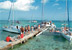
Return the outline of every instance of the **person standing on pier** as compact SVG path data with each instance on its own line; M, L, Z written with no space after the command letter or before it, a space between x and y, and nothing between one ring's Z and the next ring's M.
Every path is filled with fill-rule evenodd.
M44 28L44 26L45 26L43 22L42 21L41 27Z
M25 26L25 35L27 31L28 31L27 26Z
M34 28L35 27L31 26L31 30L33 33Z
M37 25L34 24L34 29L36 32L37 28Z
M50 26L52 24L51 20L50 22Z
M55 32L56 27L54 23L50 26L52 27L52 32Z
M18 39L25 37L24 36L24 29L22 25L20 29L21 33L22 34L18 35Z
M40 23L38 26L38 31L40 31Z
M24 29L22 25L21 27L20 30L23 34L24 33Z
M30 33L30 26L28 24L28 29L27 27L28 30L29 35Z

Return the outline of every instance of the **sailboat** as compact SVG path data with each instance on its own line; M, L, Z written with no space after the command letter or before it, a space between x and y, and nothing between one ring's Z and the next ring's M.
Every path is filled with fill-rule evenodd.
M10 17L11 9L13 9L13 21L11 25L9 26L3 26L2 30L4 31L16 33L20 33L20 30L21 26L15 26L14 23L14 2L11 6L11 8L9 13L8 24L10 20Z
M31 21L34 23L37 23L37 21L35 20Z
M65 34L67 31L63 29L67 26L65 25L69 25L68 26L70 29L69 22L69 14L68 5L68 1L66 0L66 16L68 16L68 24L67 24L61 24L65 26L63 27L61 28L62 34L63 37L67 39L67 40L71 42L72 40L72 35L66 34L68 35ZM72 34L72 32L71 31L67 32ZM69 30L69 29L68 28L68 30Z

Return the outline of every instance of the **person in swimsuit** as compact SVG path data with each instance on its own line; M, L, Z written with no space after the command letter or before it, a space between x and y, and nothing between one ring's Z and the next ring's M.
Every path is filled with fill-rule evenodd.
M28 28L28 33L30 33L30 26L28 24L27 30Z
M24 33L24 29L22 25L21 27L20 30L23 34Z
M25 34L26 34L28 30L26 25L25 27Z
M27 27L25 25L25 32L27 32Z

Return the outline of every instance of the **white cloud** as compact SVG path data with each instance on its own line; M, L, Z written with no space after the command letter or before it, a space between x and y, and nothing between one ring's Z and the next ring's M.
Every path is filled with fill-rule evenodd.
M44 4L48 2L50 0L41 0L41 3L45 3Z
M54 6L59 6L59 3L55 3L55 4L52 5Z
M6 1L4 2L0 2L0 8L5 8L6 9L10 8L10 7L12 3L10 1Z
M32 9L36 10L38 7L39 6L35 6L31 5L36 1L34 0L16 0L16 2L14 2L14 7L15 10L19 10L28 11ZM11 5L12 4L13 4L12 2L8 1L3 1L5 2L0 2L0 8L6 9L10 9Z

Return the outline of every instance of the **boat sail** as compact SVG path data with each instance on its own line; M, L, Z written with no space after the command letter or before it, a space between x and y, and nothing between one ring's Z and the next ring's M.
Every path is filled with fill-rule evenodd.
M69 29L70 28L69 24L69 12L68 5L68 1L66 0L66 16L68 17L67 21L68 19L67 23L68 21L68 24L64 24L63 23L64 27L64 28L62 26L62 36L67 39L67 40L71 42L72 40L72 35L66 34L68 35L65 34L67 31L63 29L67 26L65 25L68 25ZM68 30L69 32L68 33L72 34L72 32Z
M8 19L8 24L10 22L10 18L11 10L13 11L12 15L13 14L12 18L13 16L13 20L11 25L9 26L3 26L2 30L9 32L18 33L20 33L20 27L22 26L15 26L14 23L14 2L11 6Z

